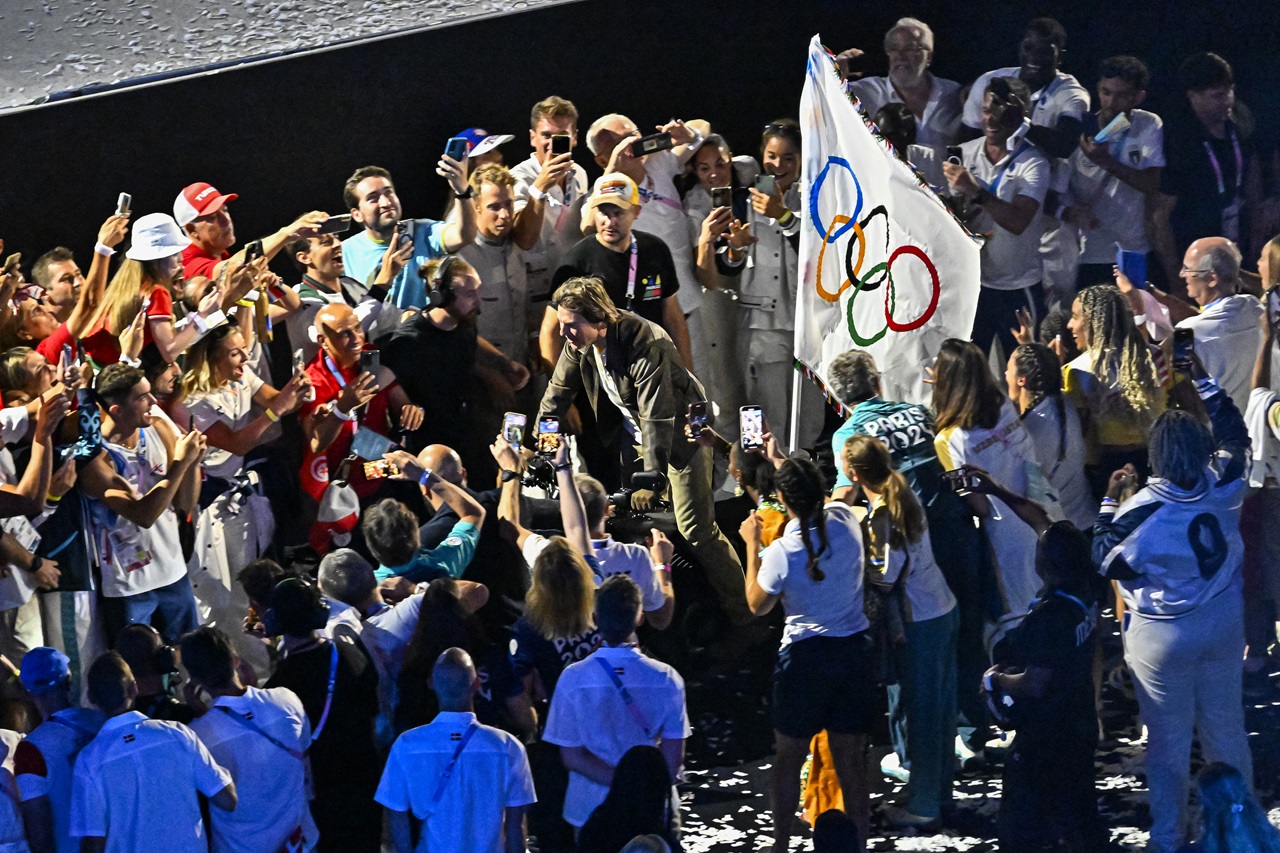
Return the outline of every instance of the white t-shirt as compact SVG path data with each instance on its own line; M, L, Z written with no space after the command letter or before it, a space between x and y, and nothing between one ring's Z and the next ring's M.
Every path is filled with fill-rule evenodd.
M882 580L887 585L895 584L905 567L907 575L902 587L905 607L904 617L911 623L923 622L949 614L957 603L934 557L929 531L925 530L920 539L901 548L890 547L887 552Z
M419 853L430 851L474 851L478 853L501 853L506 849L503 840L504 809L529 805L536 802L533 780L524 747L509 733L478 723L473 713L441 712L429 724L405 731L393 745L374 799L391 811L410 812L423 822L422 833L415 850ZM441 787L442 778L469 727L476 728L459 756L446 783Z
M543 740L561 747L584 747L614 767L634 745L656 745L663 740L684 740L692 733L686 709L684 681L674 668L647 657L634 648L604 646L585 659L569 665L561 675L552 698ZM608 788L571 771L564 807L564 819L575 827L583 826L608 793ZM601 661L617 676L633 701L629 707Z
M392 679L398 678L406 647L417 625L424 593L416 593L393 605L389 605L363 620L361 638L370 652L383 660Z
M1078 147L1068 159L1070 203L1089 207L1092 219L1098 220L1098 228L1082 228L1083 249L1080 262L1093 264L1114 262L1117 243L1127 251L1150 252L1145 226L1145 197L1143 193L1112 175L1089 159ZM1112 156L1125 167L1141 170L1164 166L1162 119L1153 113L1134 108L1130 115L1131 125L1127 131L1107 141Z
M618 542L611 537L593 540L595 555L600 564L603 577L597 578L597 584L602 583L605 578L617 574L626 574L636 582L642 593L642 608L646 613L658 610L665 604L666 598L659 584L657 573L660 569L655 569L648 549L639 544Z
M682 311L687 314L700 307L702 288L694 271L695 260L694 249L680 197L673 179L684 171L684 166L676 155L668 150L648 155L645 164L646 178L639 184L642 206L632 228L657 236L664 241L670 251L679 282L678 300Z
M953 144L958 134L961 117L961 85L954 81L935 77L931 72L925 71L932 83L930 96L922 116L916 119L916 143L940 151ZM851 82L847 88L857 96L868 116L872 117L887 104L904 102L888 77L868 77Z
M309 811L305 759L291 754L283 747L302 753L311 745L311 724L296 693L284 687L262 689L247 686L245 695L217 697L212 708L190 725L216 761L228 771L237 788L238 804L232 813L210 806L212 852L217 853L258 853L265 850L277 851L300 831L307 851L315 848L319 834ZM281 745L270 742L268 735Z
M480 279L481 314L477 319L477 332L514 361L523 364L527 361L530 334L537 330L530 328L530 317L541 319L541 312L532 312L529 305L528 278L522 251L509 239L496 243L477 233L476 241L459 249L458 255L474 267Z
M253 397L265 383L256 375L246 370L242 379L225 384L209 392L194 395L187 401L186 406L195 428L205 433L215 423L223 423L230 431L239 431L254 420ZM244 458L210 444L203 463L207 475L230 480L239 474L243 466Z
M1261 300L1249 294L1237 294L1220 298L1202 308L1199 314L1182 320L1176 325L1176 329L1192 329L1195 337L1195 351L1206 371L1231 398L1241 413L1246 412L1251 387L1252 371L1262 340L1261 316L1264 310Z
M209 853L197 793L212 797L233 781L229 773L215 761L208 750L190 728L177 723L149 720L135 710L107 719L94 740L80 752L74 768L70 835L74 837L106 837L106 853Z
M1062 117L1081 119L1089 111L1090 99L1088 91L1073 75L1058 71L1055 78L1047 87L1031 94L1031 121L1033 125L1054 128ZM997 77L1018 77L1021 69L1017 66L997 69L983 74L973 83L963 109L963 123L971 128L982 128L982 108L986 89L991 79Z
M825 525L829 546L819 557L819 567L826 577L821 581L813 581L806 568L807 560L798 518L789 520L781 537L764 549L757 582L760 588L771 595L779 595L786 615L782 646L813 636L850 636L868 628L870 624L863 610L863 549L861 528L851 509L842 503L828 503L825 508ZM810 530L810 542L815 549L821 547L816 528Z
M987 471L993 479L1014 493L1025 497L1029 496L1032 466L1036 466L1034 449L1029 436L1011 403L1006 401L1002 407L998 421L993 429L949 427L939 431L935 439L939 460L946 471L970 464ZM1037 539L1036 533L999 499L990 498L991 512L983 522L994 552L997 575L1005 607L1003 621L1016 621L1026 614L1042 584L1035 571L1034 562Z
M104 715L96 709L69 708L56 712L33 731L17 748L15 769L22 803L47 796L52 814L54 840L57 853L79 853L79 841L69 835L74 760L80 751L96 734L104 722ZM25 760L29 751L33 760Z
M564 254L582 239L580 224L583 205L589 195L589 183L585 169L574 163L571 177L563 186L557 185L548 190L539 242L534 248L524 254L524 259L530 272L541 275L549 286L551 272L558 267ZM510 168L510 172L516 180L514 195L514 209L518 213L528 204L532 187L541 171L541 165L532 153L529 158ZM540 294L530 294L536 300Z
M123 597L154 590L176 582L188 574L179 539L177 515L170 504L149 528L143 528L118 515L112 525L95 524L95 536L102 563L103 594L107 597ZM103 445L115 460L123 459L122 477L127 481L135 498L145 495L161 480L167 476L168 457L162 440L154 425L140 430L136 448L129 448L103 441ZM121 469L109 461L115 471ZM105 512L105 505L97 508Z
M1031 448L1040 467L1057 497L1063 516L1082 531L1091 531L1098 510L1084 472L1085 444L1079 416L1074 405L1063 397L1061 400L1065 424L1059 416L1059 409L1053 398L1047 397L1023 416L1023 425L1031 439Z
M1039 254L1043 217L1035 217L1022 233L1016 235L998 225L988 212L981 211L968 226L973 232L993 234L981 249L981 286L999 290L1016 290L1032 286L1041 280L1041 266ZM1018 196L1025 196L1042 205L1050 186L1050 164L1036 147L1024 141L1013 143L1014 147L997 163L991 163L985 152L985 140L980 137L961 145L963 166L991 193L1002 201L1011 202Z

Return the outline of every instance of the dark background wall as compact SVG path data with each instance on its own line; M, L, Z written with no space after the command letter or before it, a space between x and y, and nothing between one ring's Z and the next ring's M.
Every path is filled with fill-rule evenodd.
M584 1L327 53L0 117L0 238L30 261L57 243L73 246L85 264L97 228L122 190L133 193L135 215L170 208L179 188L198 179L242 196L233 209L240 241L274 230L307 209L342 210L340 187L353 168L375 162L392 170L408 215L439 215L447 193L432 169L447 137L470 125L518 135L504 148L509 165L526 157L528 109L552 92L574 100L582 115L582 129L603 112L624 111L644 127L678 116L707 118L741 152L752 152L765 122L797 111L808 38L819 31L831 49L861 45L868 53L867 72L883 74L882 34L900 16L913 15L929 22L937 34L935 73L965 82L993 67L1016 64L1016 43L1027 18L1050 13L1064 22L1070 36L1065 67L1093 89L1097 61L1114 53L1131 52L1148 61L1154 73L1150 106L1168 118L1181 100L1172 83L1177 64L1190 52L1212 48L1235 65L1239 98L1254 107L1261 139L1275 141L1280 91L1275 45L1280 32L1280 3L1123 3L1086 0L1076 3L836 2L832 0L631 0ZM585 164L590 157L582 143L577 156Z

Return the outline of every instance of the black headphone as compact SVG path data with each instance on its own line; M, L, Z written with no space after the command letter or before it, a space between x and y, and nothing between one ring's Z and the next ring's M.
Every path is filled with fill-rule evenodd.
M160 641L160 645L145 659L156 675L162 676L179 672L177 648L165 642L162 634L152 625L145 623L132 623L125 626L121 631L135 631L150 634Z
M271 637L281 636L284 632L279 624L274 605L275 591L279 589L284 585L291 582L297 583L310 592L315 606L311 615L311 621L308 627L312 630L322 630L328 625L329 609L325 604L319 589L312 584L305 578L297 576L289 576L278 581L272 589L273 604L262 614L262 622L266 636Z
M455 301L451 272L457 257L448 254L438 265L428 281L427 304L428 310L438 308L446 308Z

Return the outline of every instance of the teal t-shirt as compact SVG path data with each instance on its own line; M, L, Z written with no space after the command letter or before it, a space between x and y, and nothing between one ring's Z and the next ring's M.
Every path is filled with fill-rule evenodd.
M402 566L389 567L381 564L375 572L376 579L380 582L391 577L403 577L414 583L429 582L441 577L461 578L474 555L479 536L479 529L469 522L460 521L455 523L447 537L436 547L419 551L411 561Z
M932 414L923 406L902 402L891 402L878 397L872 397L858 404L850 418L833 434L832 442L838 473L835 488L846 487L853 485L844 472L842 462L844 445L852 435L865 434L881 439L889 449L895 468L904 474L912 488L919 493L913 469L930 462L938 463L934 440L936 431Z
M419 270L428 260L444 256L443 233L446 226L444 222L428 219L418 219L414 221L411 234L414 244L413 257L405 264L388 289L388 300L401 309L420 308L426 304L426 287ZM365 230L341 242L345 274L368 286L371 275L381 264L389 244L375 242Z

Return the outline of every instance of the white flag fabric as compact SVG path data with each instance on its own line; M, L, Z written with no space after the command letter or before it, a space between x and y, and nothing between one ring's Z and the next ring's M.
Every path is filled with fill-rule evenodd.
M816 35L811 42L800 112L803 140L800 284L796 310L795 355L807 374L827 387L826 366L839 354L856 347L872 353L880 369L885 398L927 404L931 395L924 371L946 337L970 338L979 292L979 245L910 167L897 159L843 89L833 58Z

